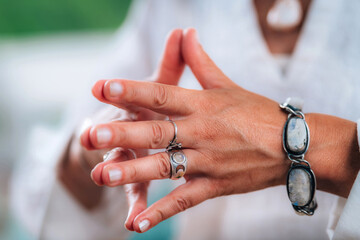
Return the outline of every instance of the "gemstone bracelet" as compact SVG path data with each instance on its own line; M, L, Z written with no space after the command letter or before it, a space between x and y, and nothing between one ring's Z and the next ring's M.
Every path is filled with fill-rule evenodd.
M288 158L292 162L287 177L287 184L286 184L288 196L295 211L302 215L313 215L315 210L317 207L317 203L315 197L316 183L316 179L309 162L304 159L304 156L308 149L310 140L310 134L308 126L305 120L305 116L302 112L302 107L299 99L289 98L279 107L288 113L288 118L285 124L283 132L283 146Z

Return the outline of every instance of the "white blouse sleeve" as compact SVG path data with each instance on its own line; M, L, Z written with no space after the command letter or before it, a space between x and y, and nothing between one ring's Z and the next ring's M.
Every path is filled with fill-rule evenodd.
M360 172L359 172L346 202L337 224L334 232L333 239L360 239ZM360 118L357 123L357 129L359 148L360 152Z
M96 100L90 99L91 92L89 92L89 100L82 104L77 103L76 106L72 106L66 117L65 123L61 129L54 131L41 127L34 128L27 148L19 158L19 164L13 175L11 190L11 203L13 212L20 225L33 236L38 239L123 239L127 237L129 233L123 226L127 213L126 197L122 188L106 188L100 206L93 210L89 211L82 207L72 196L62 184L56 176L56 169L57 163L65 151L76 126L90 114L99 105ZM147 1L136 1L132 5L126 21L116 36L113 47L109 47L109 52L104 54L105 58L101 72L103 79L121 77L126 78L139 79L149 76L153 64L149 55L149 48L147 44L149 24L148 5Z

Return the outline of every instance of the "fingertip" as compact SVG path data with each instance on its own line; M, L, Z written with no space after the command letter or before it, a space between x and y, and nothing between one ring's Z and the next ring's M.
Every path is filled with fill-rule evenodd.
M139 217L139 216L135 218L133 225L134 230L139 233L143 233L147 231L151 228L151 223L149 219L144 217Z
M117 102L120 100L124 92L124 80L118 79L114 79L106 81L103 87L103 91L102 94L105 99L109 102L113 102L111 103Z
M186 28L183 32L183 35L185 39L190 40L196 40L198 42L199 40L198 33L196 29L192 27L188 27L190 28Z
M114 152L109 151L111 152L107 152L112 156L108 156L109 159L99 163L95 166L91 172L91 178L98 186L108 185L109 181L108 166L113 166L113 164L118 162L121 161L125 161L129 158L125 155L123 151L118 151ZM117 149L113 149L112 151L116 150Z
M89 143L95 150L97 143L97 132L96 125L94 128L94 126L90 128L89 131Z
M123 178L123 171L117 166L113 166L113 164L109 164L104 166L101 175L102 181L104 185L111 187L118 186L120 185Z
M143 219L138 222L140 223L135 226L137 226L137 230L141 233L147 232L151 227L151 223L149 219Z
M104 184L102 180L102 177L103 165L104 164L100 163L96 165L91 172L90 177L91 175L91 178L95 184L99 186L103 186Z
M90 132L92 128L93 127L89 127L87 128L81 133L80 138L80 144L88 150L92 150L94 149L91 143L90 136Z
M172 38L177 38L175 39L181 38L183 33L183 29L179 28L176 28L172 30L168 33L167 40L168 40Z
M134 221L137 216L146 209L146 197L144 202L139 199L136 201L132 203L130 203L130 206L128 216L125 222L125 226L128 230L132 231L136 230L134 228Z
M185 62L190 63L192 59L194 62L196 60L193 60L194 56L195 57L197 62L198 60L198 48L196 48L200 46L200 44L198 40L198 34L196 29L192 27L188 27L190 28L185 29L183 34L182 47L183 57L185 61Z
M103 94L103 92L104 86L107 81L108 80L101 80L97 81L93 86L92 89L92 93L94 97L103 102L107 101L106 100Z
M112 128L108 125L98 125L90 128L89 135L89 142L93 149L101 148L110 147L112 142L113 142L114 136Z
M124 224L125 228L129 230L130 231L134 231L133 223L134 221L135 216L134 215L133 207L130 206L129 209L128 216Z
M170 34L168 38L167 39L167 45L172 46L172 48L168 49L171 54L175 56L172 57L181 57L181 45L182 40L183 36L183 29L174 29ZM177 64L181 64L182 61L181 61ZM181 59L183 58L179 58Z
M135 231L134 230L132 223L132 222L127 219L126 220L124 224L124 226L127 230L131 231Z

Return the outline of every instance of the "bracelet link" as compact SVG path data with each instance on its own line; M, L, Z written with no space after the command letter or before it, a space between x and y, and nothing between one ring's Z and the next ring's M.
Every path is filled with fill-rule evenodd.
M316 188L316 180L315 175L311 169L310 163L304 159L306 153L308 149L310 141L310 134L308 126L305 120L305 115L303 114L300 106L296 106L291 105L292 98L288 98L283 104L280 104L280 108L288 113L288 118L285 124L283 132L283 146L288 158L292 163L287 176L287 193L294 209L298 214L312 216L317 206L316 198L314 197Z

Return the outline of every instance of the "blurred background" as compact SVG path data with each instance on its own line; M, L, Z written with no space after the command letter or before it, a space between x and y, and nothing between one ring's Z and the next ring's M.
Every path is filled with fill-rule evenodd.
M61 124L63 113L70 104L83 94L90 94L89 81L98 79L97 70L103 54L112 42L114 34L125 18L131 2L130 0L73 0L69 1L27 0L0 0L0 152L0 239L32 239L16 220L9 210L9 182L12 171L21 152L25 150L31 130L37 125L46 126L51 129L57 129ZM164 222L160 227L148 232L147 238L166 239L170 238L168 222ZM138 235L134 234L131 239L139 239Z

